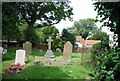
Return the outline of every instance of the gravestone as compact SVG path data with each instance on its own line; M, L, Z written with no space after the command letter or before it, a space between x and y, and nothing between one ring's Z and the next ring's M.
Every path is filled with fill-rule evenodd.
M16 52L15 63L20 63L21 65L25 65L25 50L19 49L20 50L16 50Z
M39 49L39 53L42 53L44 51L41 49Z
M52 37L50 35L48 40L47 38L48 44L48 49L45 55L43 55L47 58L54 57L54 55L51 49L51 42L54 40L50 38Z
M71 42L67 41L64 46L63 55L63 56L67 57L71 57L72 53L73 44L72 46Z
M3 47L0 47L0 61L2 61L2 59Z
M32 45L29 41L25 41L27 42L23 43L23 48L26 52L26 56L27 55L32 53L31 49L32 51Z
M3 51L3 47L0 47L0 55L2 55Z
M58 52L62 52L60 48L56 48L57 53Z
M3 54L7 54L7 49L3 49Z
M84 48L82 47L83 48L78 48L77 51L77 53L83 53L84 52Z

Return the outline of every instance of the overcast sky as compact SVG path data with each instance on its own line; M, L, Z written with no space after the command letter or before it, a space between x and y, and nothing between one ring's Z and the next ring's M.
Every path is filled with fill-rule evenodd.
M74 23L74 21L79 21L80 19L95 18L97 16L97 12L95 11L94 10L94 6L91 4L93 3L92 0L69 0L71 1L71 5L70 3L71 7L73 7L73 15L74 13L73 17L73 21L72 22L68 20L64 21L62 21L58 24L54 25L57 29L58 28L60 33L61 33L63 28L65 28L72 27ZM107 30L109 28L105 27L104 26L103 31L104 31L108 33L110 32ZM102 24L100 23L96 23L96 24L99 28Z

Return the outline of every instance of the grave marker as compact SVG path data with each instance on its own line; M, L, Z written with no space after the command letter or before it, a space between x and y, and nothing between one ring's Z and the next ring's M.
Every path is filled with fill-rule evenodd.
M71 57L72 53L73 44L72 46L71 42L67 41L64 46L63 55L63 56L67 57Z
M21 65L25 65L25 50L19 49L20 50L16 50L16 52L15 63L20 63Z
M48 40L47 38L48 44L48 49L45 55L46 58L50 58L51 56L54 57L53 53L51 49L51 42L54 40L50 38L52 37L50 35Z

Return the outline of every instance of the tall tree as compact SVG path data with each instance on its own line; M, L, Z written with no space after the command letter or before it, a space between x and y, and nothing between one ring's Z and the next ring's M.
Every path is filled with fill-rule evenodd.
M99 13L98 14L97 18L99 18L100 16L101 20L96 19L96 21L104 22L103 26L106 26L111 28L111 31L116 32L114 33L118 34L118 45L120 48L120 34L119 30L120 26L120 2L97 2L93 4L95 6L95 10Z
M28 25L28 27L29 31L35 30L32 28L39 28L52 25L59 23L62 19L65 20L67 18L71 20L72 20L71 15L73 15L72 10L72 8L67 4L70 2L60 2L54 1L56 2L13 2L9 3L7 2L3 3L3 22L4 20L3 25L4 26L3 31L5 36L10 35L7 37L11 37L16 35L14 34L19 31L16 31L16 30L19 26L16 25L19 24L20 24L19 19L20 19L27 23ZM39 25L35 26L34 25L37 20L41 21L40 22ZM12 33L12 35L8 34L14 29L15 33ZM30 33L32 32L28 32ZM18 35L17 37L19 37Z
M76 39L74 35L70 33L69 33L67 29L63 29L62 32L62 37L61 35L62 40L68 42L66 41L70 41L74 47L75 45L75 43Z
M94 19L82 19L78 21L75 21L73 26L67 30L69 31L69 32L74 34L75 35L79 35L83 37L85 39L89 36L93 34L97 28L97 27L94 21L92 20Z
M17 14L18 14L18 12L16 8L17 6L13 4L15 3L4 3L3 1L2 6L2 35L4 36L2 36L4 40L8 40L8 43L11 39L14 40L19 40L21 36L18 26L19 27L21 23L21 21Z

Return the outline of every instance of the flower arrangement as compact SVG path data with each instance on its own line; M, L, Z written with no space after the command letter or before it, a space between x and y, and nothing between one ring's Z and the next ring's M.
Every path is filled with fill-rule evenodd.
M19 63L15 64L16 63L12 63L9 67L10 68L6 70L5 73L7 75L15 75L17 73L21 72L23 70L22 66L24 66Z

